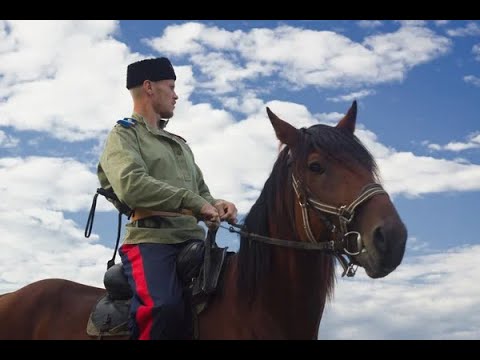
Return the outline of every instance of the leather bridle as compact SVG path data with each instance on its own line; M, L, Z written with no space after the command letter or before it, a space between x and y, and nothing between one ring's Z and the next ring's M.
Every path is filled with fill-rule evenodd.
M309 191L301 185L300 181L292 174L292 185L296 195L301 210L303 226L309 242L285 240L260 235L245 231L243 226L231 224L228 231L237 233L249 239L269 244L297 249L327 251L333 253L339 261L343 268L342 277L346 275L350 277L354 276L356 272L356 268L352 260L352 256L358 255L365 250L360 233L356 231L348 231L348 226L354 217L356 208L376 195L387 193L380 184L376 183L367 184L362 190L357 198L350 204L337 207L326 204L313 197ZM310 208L314 209L326 225L331 234L331 239L327 241L318 242L311 229L308 210ZM337 215L339 225L338 227L333 224L325 214Z

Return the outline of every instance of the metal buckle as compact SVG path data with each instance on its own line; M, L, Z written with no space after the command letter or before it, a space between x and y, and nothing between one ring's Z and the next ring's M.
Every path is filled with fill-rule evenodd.
M354 216L354 211L350 212L346 210L347 206L345 205L344 205L339 208L339 212L338 216L347 224L351 222Z
M342 277L346 275L347 277L351 277L355 276L356 272L358 268L358 266L356 266L352 263L350 263L345 271L343 272Z
M308 197L306 196L303 193L298 195L298 199L299 205L303 208L307 208L308 204Z
M343 235L343 239L345 242L344 250L346 254L353 256L358 255L360 254L363 248L363 244L361 239L361 235L359 232L353 231L349 231L351 232L348 232ZM351 242L350 243L351 240L350 235L356 235L356 251L353 251L353 249L349 249Z
M358 266L356 266L348 259L344 258L344 255L343 255L339 253L335 253L335 255L340 263L343 269L342 275L340 276L344 277L346 275L347 277L351 277L355 276Z

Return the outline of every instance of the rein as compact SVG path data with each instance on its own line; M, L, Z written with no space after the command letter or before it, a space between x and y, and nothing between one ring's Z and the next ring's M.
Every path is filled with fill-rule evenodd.
M353 219L357 207L374 196L380 194L387 194L380 184L372 183L365 186L358 197L348 206L344 205L339 207L336 207L326 204L306 195L306 192L301 188L300 183L292 173L292 184L300 206L302 211L303 226L307 235L309 242L287 240L270 237L257 234L246 231L242 225L231 224L227 227L220 225L220 227L224 228L233 233L237 233L249 239L268 244L302 250L311 250L332 252L339 261L343 269L342 277L346 275L353 278L357 270L350 257L358 255L365 250L360 233L355 231L348 232L347 226ZM332 239L328 241L318 242L315 238L311 230L308 212L309 207L317 210L322 219L326 224L332 235ZM323 213L335 215L339 218L340 231L336 227ZM355 244L355 249L350 247Z
M345 250L345 246L338 241L331 240L326 242L307 243L305 242L280 239L261 235L243 230L244 226L231 223L229 227L221 225L218 226L226 229L230 232L239 234L250 240L252 240L268 244L301 250L311 250L332 252L339 261L343 269L342 276L343 278L346 274L348 277L352 277L356 274L356 269L351 261L345 258L345 254L341 253Z

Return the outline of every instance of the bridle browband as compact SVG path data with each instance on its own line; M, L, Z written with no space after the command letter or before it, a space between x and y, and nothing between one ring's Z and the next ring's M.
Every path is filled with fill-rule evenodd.
M356 268L350 258L359 254L365 250L360 233L355 231L348 231L348 226L354 217L356 208L374 196L387 193L380 184L374 183L367 184L362 190L357 198L348 206L344 205L337 207L329 205L319 201L311 196L307 195L307 189L303 188L292 172L292 184L299 204L301 209L303 226L309 242L286 240L264 236L243 230L244 226L234 224L230 224L228 231L237 233L249 239L268 244L298 249L309 250L325 251L333 253L339 261L343 269L342 277L346 275L352 278L356 272ZM330 241L323 242L318 242L311 230L308 212L309 207L317 211L321 218L325 223L332 236ZM339 230L323 213L331 214L337 216L339 221ZM354 245L355 249L350 246Z

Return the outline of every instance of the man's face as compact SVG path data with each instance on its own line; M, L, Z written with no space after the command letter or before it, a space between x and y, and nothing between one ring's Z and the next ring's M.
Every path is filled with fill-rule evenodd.
M168 119L172 117L174 113L175 104L178 97L175 91L175 80L159 80L161 81L152 82L152 89L153 93L152 100L153 107L156 113L160 115L164 119Z

